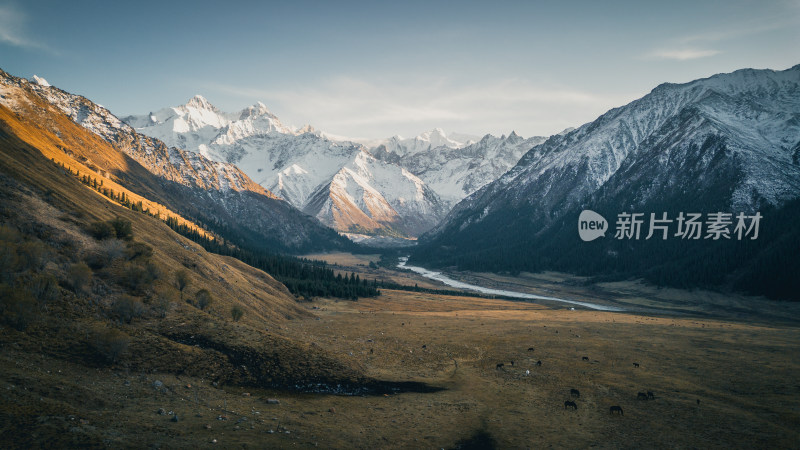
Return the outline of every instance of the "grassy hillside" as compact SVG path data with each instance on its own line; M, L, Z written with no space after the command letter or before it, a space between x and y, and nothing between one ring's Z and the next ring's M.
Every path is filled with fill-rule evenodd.
M358 366L341 362L311 344L291 339L280 332L286 321L311 316L284 287L267 274L230 257L213 254L171 230L162 220L121 207L89 188L48 157L63 155L61 162L82 168L80 161L67 159L70 152L56 152L53 147L70 145L23 122L6 108L0 108L0 313L0 348L6 361L41 360L56 368L67 364L75 370L168 374L195 376L217 384L323 391L352 391L376 389L382 385L361 375ZM16 446L36 417L52 415L65 416L71 411L107 407L102 401L93 405L90 399L104 396L97 391L84 402L72 393L65 399L34 405L12 394L0 397L0 447ZM34 374L3 364L0 377L11 386ZM55 389L55 384L69 384L68 380L51 379L43 389ZM111 177L104 181L118 189L126 190ZM96 442L71 441L68 435L59 445ZM27 444L39 446L47 442L34 439Z

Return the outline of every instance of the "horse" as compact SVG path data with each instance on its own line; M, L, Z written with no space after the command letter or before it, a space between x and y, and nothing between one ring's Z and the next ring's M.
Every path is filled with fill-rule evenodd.
M580 394L579 390L575 389L571 389L570 391L570 395L576 397L580 398Z
M532 352L534 351L534 347L529 347L527 351Z
M654 400L655 398L654 393L652 391L648 391L647 394L648 399L650 400Z
M572 406L573 410L577 410L577 404L574 402L567 400L569 401L565 401L564 404L565 409L566 409Z
M634 367L638 368L640 366L639 363L634 362L633 365Z
M499 363L496 365L496 369L498 369L498 370L504 367L504 363Z
M536 366L541 366L542 364L542 363L540 360L536 362Z
M582 359L584 361L589 361L589 357L587 356L583 356Z
M648 398L647 394L643 393L644 392L639 392L637 395L637 400L648 400Z
M610 414L618 413L620 415L624 415L623 409L619 406L611 406L610 409Z

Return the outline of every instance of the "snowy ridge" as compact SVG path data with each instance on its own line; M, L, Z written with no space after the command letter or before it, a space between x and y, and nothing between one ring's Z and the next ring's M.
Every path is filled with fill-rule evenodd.
M509 136L495 137L488 134L478 141L463 147L453 147L441 146L433 149L427 148L415 151L404 149L402 156L382 145L372 151L377 158L395 163L406 168L421 179L443 199L451 207L461 200L502 175L517 163L522 156L533 147L543 142L546 138L542 137L522 138L513 131Z
M168 180L192 187L205 189L245 191L250 190L271 196L268 192L252 182L246 175L233 165L209 160L201 155L176 148L168 148L161 142L136 133L134 129L119 119L104 108L80 96L68 93L52 86L37 83L30 83L30 87L41 97L83 127L124 151L132 158L152 172ZM6 78L5 83L13 83L12 79ZM28 81L20 79L21 84Z
M213 160L234 163L259 184L280 196L299 209L340 231L402 236L416 236L434 226L454 203L466 194L448 194L450 200L442 201L436 189L431 189L414 171L384 158L375 158L367 146L340 139L332 139L308 126L298 129L287 127L260 102L235 114L225 114L200 96L196 96L186 104L142 116L133 116L125 119L140 132L203 155ZM449 137L438 128L414 138L404 140L398 137L387 140L402 145L404 155L434 149L458 149L466 144ZM509 167L520 157L519 153L504 169ZM461 138L470 138L465 135L455 135Z
M752 211L764 204L778 205L800 194L800 65L784 71L747 69L682 84L662 84L647 95L624 106L610 110L594 121L567 133L553 136L524 155L516 166L494 182L462 201L430 236L456 229L463 229L495 213L504 214L511 208L529 207L555 220L554 211L564 211L583 202L604 187L622 193L631 180L651 180L639 191L628 194L637 205L680 188L681 177L691 173L696 174L690 189L700 189L708 174L725 170L730 172L730 198L718 200L727 203L732 210Z

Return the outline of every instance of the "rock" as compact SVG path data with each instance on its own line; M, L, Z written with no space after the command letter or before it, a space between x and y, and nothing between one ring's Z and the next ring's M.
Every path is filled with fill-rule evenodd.
M156 412L160 415L166 415L167 413L165 409L163 408L158 408L160 409Z
M250 393L246 392L242 394L245 397L250 397L251 395Z
M209 430L213 427L209 424L205 424L203 427L205 428L203 429Z
M153 383L153 387L156 389L161 389L164 383L159 380L155 380Z
M212 438L211 443L215 443L213 444L217 443L217 439L213 439Z
M330 409L329 407L329 412L331 413L335 413L336 411L335 407L331 407Z
M277 399L272 398L268 398L267 400L267 404L280 404L280 401Z

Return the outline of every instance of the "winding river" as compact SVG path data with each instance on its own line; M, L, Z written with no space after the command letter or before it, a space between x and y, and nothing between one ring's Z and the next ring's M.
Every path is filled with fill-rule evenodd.
M603 311L624 311L622 308L580 301L563 299L559 298L499 289L488 288L454 280L439 272L432 271L421 267L407 265L408 257L400 257L397 267L410 270L429 279L441 282L448 286L477 292L489 295L503 296L531 300L543 300L552 301L576 305L591 309Z

